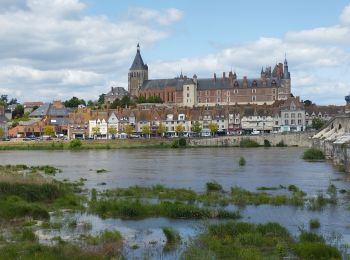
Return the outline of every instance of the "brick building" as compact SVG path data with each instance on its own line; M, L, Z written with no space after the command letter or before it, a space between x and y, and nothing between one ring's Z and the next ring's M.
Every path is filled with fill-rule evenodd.
M138 44L136 55L129 71L128 80L128 89L130 94L135 97L142 96L148 97L153 96L158 96L162 99L164 103L190 107L241 104L271 104L278 100L287 100L291 93L291 79L287 59L285 59L284 64L280 63L275 66L273 70L269 67L262 69L259 78L251 78L244 77L239 79L235 73L231 71L226 75L225 71L220 78L215 72L212 78L198 78L195 74L191 79L181 74L179 77L170 79L148 79L148 67L143 61L140 51L140 47Z

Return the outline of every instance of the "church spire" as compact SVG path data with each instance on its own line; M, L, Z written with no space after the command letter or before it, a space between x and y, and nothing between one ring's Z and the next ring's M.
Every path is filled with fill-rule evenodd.
M137 51L139 54L140 50L140 46L138 42L137 47Z

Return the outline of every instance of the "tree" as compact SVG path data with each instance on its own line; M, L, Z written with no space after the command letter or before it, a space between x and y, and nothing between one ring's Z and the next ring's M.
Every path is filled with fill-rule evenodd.
M133 134L134 128L132 125L128 124L125 126L125 130L124 128L126 135L127 133L128 138L129 137Z
M104 104L105 99L105 95L107 94L102 94L99 96L98 103L100 105Z
M114 127L108 127L108 135L109 133L112 137L112 138L116 135L117 131L118 130Z
M142 133L150 138L151 130L149 125L143 125L142 128Z
M73 96L70 100L66 100L64 103L65 107L75 108L79 106L80 105L86 105L86 102L82 99L78 99L77 97Z
M312 128L316 129L317 130L321 129L325 124L325 121L323 119L316 117L314 119L313 117L312 124Z
M0 127L0 138L4 137L5 133L5 130L4 129Z
M166 126L164 125L160 122L160 123L157 129L157 133L161 136L163 137L163 136L166 131Z
M120 106L124 108L129 107L132 103L129 96L123 96L120 102Z
M87 103L87 107L94 107L95 105L93 101L91 100L90 99Z
M120 102L119 98L116 98L109 107L111 109L115 109L121 106L121 100Z
M312 101L308 100L306 100L303 102L306 107L311 106L313 104Z
M45 126L44 129L44 135L49 136L51 137L55 135L55 131L53 127L54 126Z
M14 118L18 118L22 117L24 113L24 109L23 105L19 104L18 104L12 113L12 117Z
M185 129L183 125L181 124L177 124L175 128L175 131L177 135L181 134L180 135L184 132Z
M197 136L199 136L202 130L201 124L197 121L193 124L192 129L192 131L196 133Z
M92 128L92 130L94 137L95 137L100 134L100 127L98 126L96 126Z
M7 104L8 105L17 104L17 99L16 98L12 98Z
M145 96L139 96L136 100L137 103L147 103L147 100Z
M208 124L208 127L211 133L211 135L215 135L218 130L219 126L218 128L218 124L212 122Z

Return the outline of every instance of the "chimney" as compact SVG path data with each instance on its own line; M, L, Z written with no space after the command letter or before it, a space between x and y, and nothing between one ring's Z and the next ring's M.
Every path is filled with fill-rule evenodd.
M223 80L225 80L226 79L225 72L223 72Z
M216 73L214 73L214 82L216 82Z

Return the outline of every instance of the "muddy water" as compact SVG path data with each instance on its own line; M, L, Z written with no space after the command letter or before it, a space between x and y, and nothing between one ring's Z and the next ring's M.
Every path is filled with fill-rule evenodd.
M236 148L206 148L200 149L170 150L172 149L149 150L143 149L87 151L12 151L0 152L0 164L54 165L64 171L56 176L60 180L67 179L73 181L82 178L88 179L85 183L87 188L103 189L136 185L147 186L157 184L162 184L169 187L186 188L191 188L197 191L204 191L206 182L214 180L222 184L226 191L236 185L252 191L261 186L274 186L294 184L311 196L315 195L320 190L325 191L331 181L339 189L350 189L350 178L336 169L328 162L307 162L301 159L303 148L240 149ZM169 220L161 218L136 221L130 221L110 219L103 220L95 216L81 215L74 215L80 221L88 221L92 223L92 230L83 232L90 232L95 233L106 228L114 228L120 230L126 241L124 252L128 258L136 258L143 257L172 259L178 257L184 245L177 251L165 254L162 250L165 240L160 228L164 226L172 226L178 230L186 243L190 236L195 235L203 223L199 221L189 221ZM311 218L318 218L321 223L320 233L332 239L333 243L350 243L350 212L347 201L344 196L340 196L340 202L334 206L328 206L320 211L311 211L304 209L286 206L248 206L240 209L244 220L261 223L269 221L276 221L287 227L292 234L296 235L300 227L308 228L308 223ZM60 235L70 237L78 235L67 229L62 229ZM238 166L238 160L242 155L248 163L243 167ZM96 173L100 169L106 169L107 173ZM279 193L283 191L274 191L270 193Z

